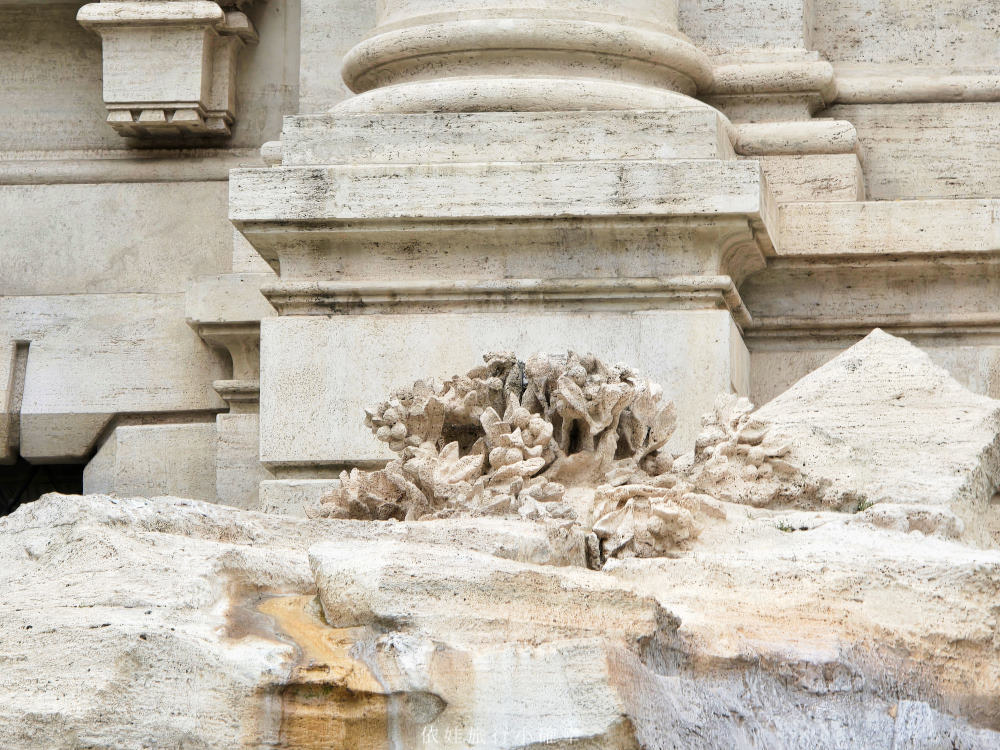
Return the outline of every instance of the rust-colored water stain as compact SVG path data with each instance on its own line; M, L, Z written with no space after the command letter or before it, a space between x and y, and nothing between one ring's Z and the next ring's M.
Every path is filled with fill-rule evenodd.
M281 717L278 747L299 750L381 750L389 748L389 698L366 666L350 656L349 651L359 635L358 630L330 628L321 618L313 596L267 598L257 606L259 612L272 618L281 634L298 646L299 657L287 684L280 689Z

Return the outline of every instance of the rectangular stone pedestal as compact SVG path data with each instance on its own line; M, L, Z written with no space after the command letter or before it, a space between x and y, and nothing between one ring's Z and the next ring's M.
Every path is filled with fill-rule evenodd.
M699 420L720 392L748 393L748 353L728 310L649 310L630 312L553 312L517 310L493 313L380 314L341 316L283 316L262 321L261 460L281 477L283 468L313 467L316 477L324 467L384 461L391 456L364 425L364 408L382 401L395 389L429 376L441 379L463 373L480 363L484 352L512 351L525 358L536 352L592 352L608 362L622 362L636 367L661 385L678 406L679 426L671 447L677 451L690 448L699 429Z

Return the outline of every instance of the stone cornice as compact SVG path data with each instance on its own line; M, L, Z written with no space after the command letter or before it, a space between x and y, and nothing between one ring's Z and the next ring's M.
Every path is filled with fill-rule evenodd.
M727 276L682 276L667 278L565 279L509 279L490 281L436 281L349 282L285 281L265 284L260 291L282 315L306 315L496 311L500 309L535 307L557 310L575 309L632 311L654 309L728 309L739 326L750 326L752 321L732 279Z

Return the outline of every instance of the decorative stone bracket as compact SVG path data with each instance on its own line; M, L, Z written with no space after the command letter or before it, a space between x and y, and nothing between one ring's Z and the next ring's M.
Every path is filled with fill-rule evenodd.
M270 274L227 274L203 277L189 287L186 297L186 321L204 341L214 348L228 353L232 362L232 379L214 381L212 386L230 407L230 413L255 413L259 400L260 356L260 321L275 314L274 310L260 294L260 286L274 277Z
M229 380L217 380L212 383L213 388L228 404L232 413L257 412L259 399L260 324L258 320L241 323L216 323L192 322L193 327L200 337L212 346L228 351L233 363L233 378Z
M207 0L109 0L83 6L76 17L83 26L100 34L103 42L103 97L109 112L107 121L124 137L228 136L234 121L236 62L240 50L247 44L256 42L257 36L250 19L240 10L223 7Z

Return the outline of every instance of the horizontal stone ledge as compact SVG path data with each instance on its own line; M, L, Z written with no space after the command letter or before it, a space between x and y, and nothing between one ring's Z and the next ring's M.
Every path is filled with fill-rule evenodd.
M935 334L958 335L963 333L1000 335L1000 312L984 312L953 315L944 314L939 315L878 314L836 318L819 314L815 317L809 316L758 316L754 318L752 326L743 329L747 339L781 338L788 335L866 335L877 327L898 335L931 335Z
M957 250L936 253L910 253L869 255L860 253L839 255L828 254L820 256L804 255L781 256L768 259L768 271L795 271L805 273L814 273L833 270L889 271L934 273L934 269L945 270L966 275L974 275L978 269L989 269L1000 272L1000 251L970 252Z
M262 165L262 159L254 149L228 151L188 154L181 151L157 151L150 153L133 151L101 155L90 152L55 152L52 157L27 155L23 157L16 152L0 153L0 185L61 184L76 184L228 181L230 169L256 167Z
M575 306L585 310L610 308L628 310L673 308L678 309L728 309L739 327L751 325L752 320L730 276L681 276L672 278L550 279L512 279L496 281L420 281L384 283L284 281L266 285L260 290L282 315L306 315L453 312L457 310L475 311L498 306L551 306L561 309Z
M858 147L858 136L854 125L846 121L817 119L806 121L801 121L736 124L732 126L734 147L738 154L748 156L811 155L854 154Z
M784 204L780 206L776 247L778 256L817 256L896 255L1000 252L1000 199L929 199L927 200L829 203L825 202Z
M739 96L769 94L784 94L806 92L815 92L825 101L832 101L836 95L837 89L833 66L826 61L808 60L729 64L714 66L713 71L713 82L706 93L711 96Z
M260 395L260 385L258 380L217 380L212 383L213 389L228 403L258 403Z
M716 110L692 100L690 105L668 110L532 112L450 112L311 115L286 117L280 143L266 143L262 149L263 158L272 165L299 166L349 164L395 164L592 161L690 159L730 159L735 156L730 140L728 120Z
M836 69L837 93L836 102L842 104L942 103L955 102L1000 102L1000 75L993 71L932 71L915 67L883 66L854 66L837 65Z
M541 163L353 166L317 167L279 167L232 171L230 182L230 217L238 226L254 222L311 222L415 218L423 220L621 216L741 215L771 223L772 203L759 165L752 161L676 160L668 161L612 161Z
M146 24L173 25L222 24L225 20L225 13L217 3L206 0L152 0L132 1L123 0L115 2L101 2L84 5L77 14L77 21L86 28L120 25L138 26Z

